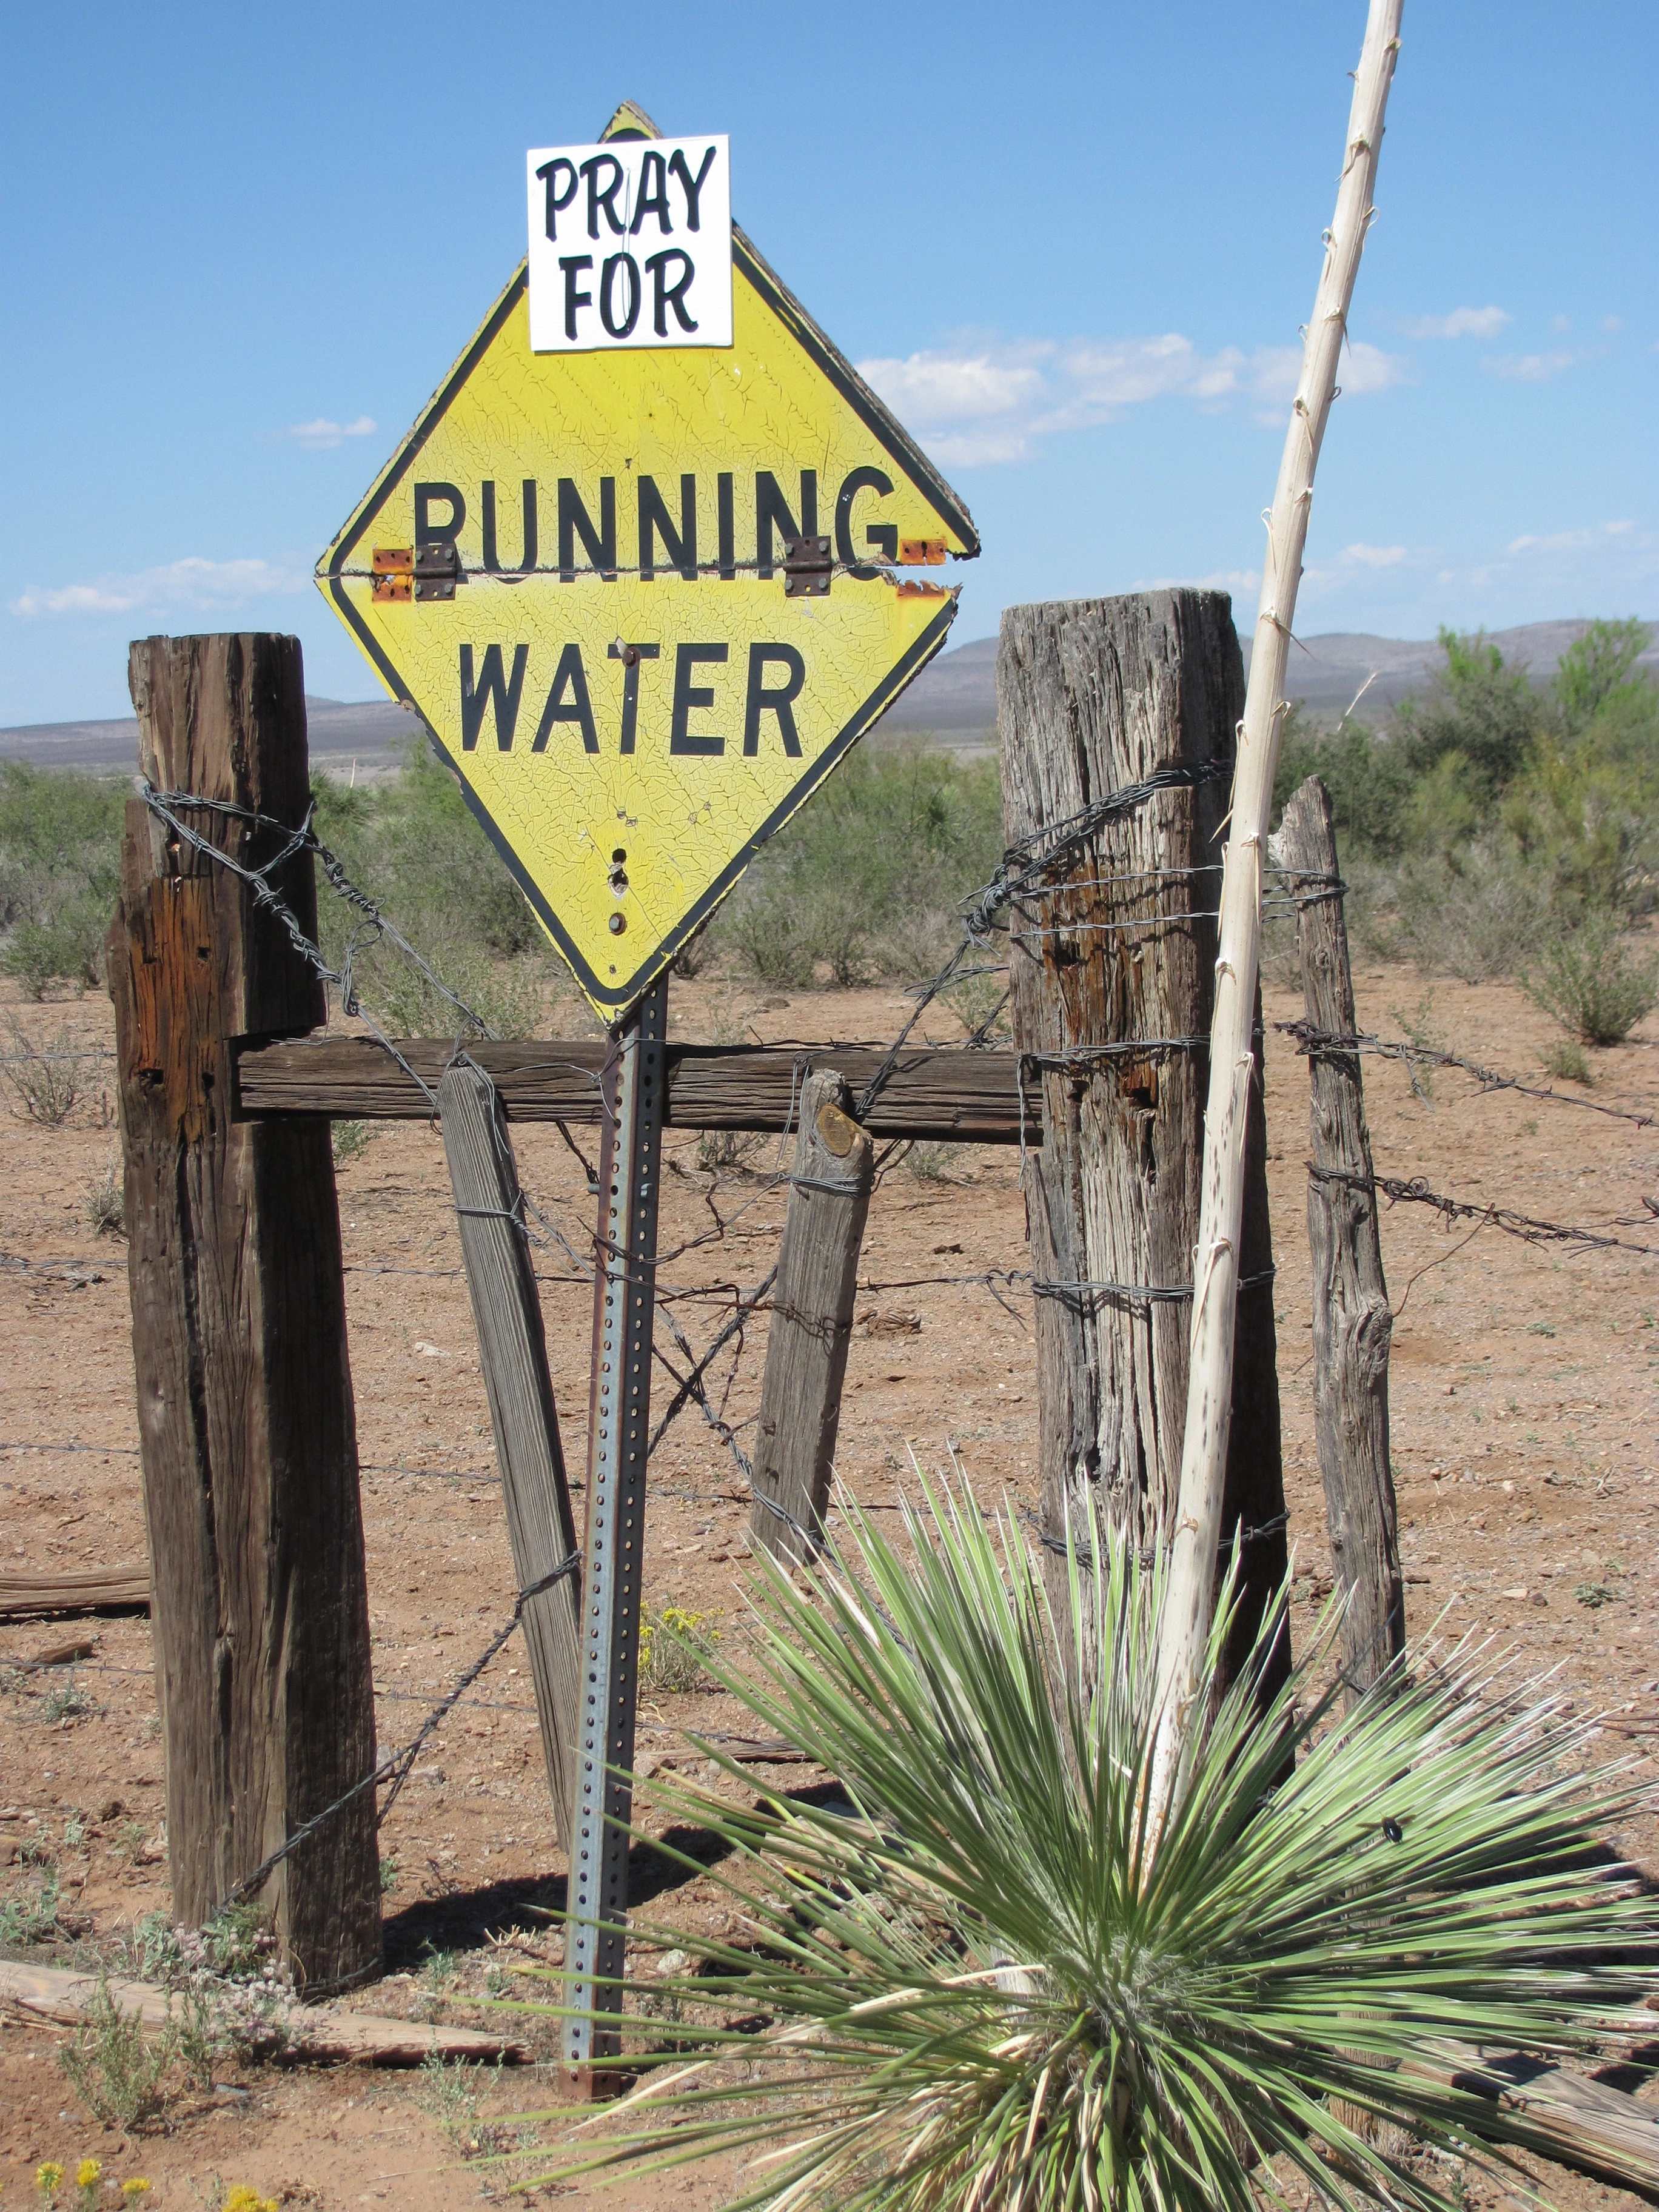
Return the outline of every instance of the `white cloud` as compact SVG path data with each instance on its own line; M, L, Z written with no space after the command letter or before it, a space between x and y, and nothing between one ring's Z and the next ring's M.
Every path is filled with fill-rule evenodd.
M1395 566L1407 560L1407 549L1401 545L1375 547L1361 543L1355 543L1344 549L1340 557L1345 562L1371 568L1380 568Z
M1486 339L1495 337L1513 319L1510 313L1494 305L1480 308L1459 307L1443 316L1422 316L1405 325L1407 336L1419 340L1452 340L1467 336Z
M1524 552L1551 554L1602 548L1611 540L1646 536L1651 544L1650 533L1638 533L1634 522L1621 519L1595 526L1540 535L1523 535L1510 542L1506 550L1512 555Z
M307 422L291 425L283 434L307 449L323 450L337 447L343 440L369 435L376 430L377 423L364 414L349 423L340 423L322 416Z
M234 609L269 595L301 592L311 581L308 572L253 558L217 562L190 556L165 566L129 574L106 573L90 580L48 589L31 584L9 605L11 613L25 619L64 616L128 615L140 611L151 614Z
M1198 576L1165 577L1137 580L1133 588L1137 591L1187 588L1225 590L1239 599L1255 598L1260 593L1261 580L1260 569L1217 570Z
M1505 380L1533 383L1548 380L1573 365L1577 357L1571 351L1559 350L1547 353L1487 356L1481 364L1494 374Z
M1031 459L1045 437L1112 422L1128 408L1158 398L1182 398L1214 412L1240 399L1278 409L1264 419L1278 423L1294 393L1303 354L1297 347L1224 348L1206 356L1184 335L1171 332L1151 337L1108 339L992 341L861 362L860 372L942 464L951 466L1006 465ZM1363 343L1344 361L1343 382L1349 392L1372 393L1405 380L1405 362Z
M1407 364L1401 356L1390 355L1364 341L1349 343L1339 371L1339 381L1345 393L1359 396L1387 390L1407 381Z
M1601 328L1604 333L1617 334L1625 329L1625 319L1617 315L1607 315L1601 319Z
M1012 360L994 361L988 351L966 357L929 352L914 354L906 360L876 359L860 364L860 372L897 411L920 420L965 420L1006 413L1039 397L1043 386L1041 369ZM1052 346L1033 347L1033 360L1053 352Z

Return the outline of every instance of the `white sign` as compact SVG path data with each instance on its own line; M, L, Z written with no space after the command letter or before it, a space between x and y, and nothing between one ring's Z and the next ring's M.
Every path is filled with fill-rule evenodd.
M529 316L531 349L544 353L675 346L728 347L733 343L729 141L724 134L532 149L527 155Z

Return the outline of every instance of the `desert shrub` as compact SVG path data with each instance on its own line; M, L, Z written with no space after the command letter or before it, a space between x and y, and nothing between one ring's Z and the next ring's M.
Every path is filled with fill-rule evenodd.
M467 805L456 779L422 745L412 747L399 774L381 785L346 789L319 775L313 781L317 832L358 884L422 955L437 982L389 945L362 938L361 919L319 885L319 936L325 957L337 969L355 930L354 975L363 1000L393 1034L452 1037L467 1028L465 1017L444 994L450 991L498 1036L522 1036L539 1028L548 966L545 940L528 902Z
M94 1233L125 1236L123 1180L118 1166L112 1163L98 1174L87 1179L82 1187L82 1214Z
M993 873L1001 851L1000 785L993 763L960 763L948 755L909 746L856 750L836 769L820 792L765 849L718 920L719 935L762 981L793 988L811 983L817 964L827 965L833 981L846 986L884 976L911 980L937 970L961 936L955 907Z
M1635 673L1636 663L1650 641L1650 625L1635 619L1591 622L1584 634L1563 654L1553 686L1558 715L1569 733L1584 730L1603 714L1634 706L1640 714L1652 714L1652 682Z
M56 982L81 988L101 980L103 938L113 909L118 884L119 842L125 801L124 786L76 771L46 770L12 760L0 763L0 928L8 933L0 965L32 998L40 999Z
M1623 939L1619 916L1602 910L1583 918L1577 927L1552 939L1524 981L1528 994L1581 1043L1603 1047L1621 1042L1659 1000L1659 954L1633 955Z
M167 2101L167 2081L179 2056L177 2033L170 2027L153 2039L145 2034L141 2014L124 2014L105 1980L100 1984L70 2043L59 2050L59 2062L65 2075L93 2116L109 2124L131 2129L142 2127L162 2111Z
M638 1687L641 1692L683 1692L714 1686L706 1671L721 1638L709 1614L669 1605L659 1609L647 1606L643 1610L639 1634Z
M52 1941L64 1932L59 1921L61 1878L56 1864L49 1859L32 1863L25 1871L21 1887L0 1899L0 1946L20 1947Z
M1559 994L1607 982L1621 1005L1631 978L1606 940L1619 923L1659 906L1659 688L1635 665L1649 636L1644 624L1593 623L1565 655L1553 682L1539 686L1485 640L1441 633L1446 665L1425 700L1403 702L1391 734L1352 726L1322 734L1294 715L1287 729L1275 794L1280 806L1305 775L1319 773L1331 793L1349 897L1349 928L1371 952L1410 954L1422 967L1482 981L1543 961ZM1286 941L1265 947L1269 972L1292 981L1294 957ZM1361 914L1358 882L1365 861L1372 866L1368 912ZM1567 972L1584 968L1578 987Z
M1449 973L1470 983L1507 975L1534 951L1548 923L1547 889L1501 836L1476 840L1458 850L1410 856L1400 866L1395 884L1401 946L1426 971Z
M1594 713L1581 722L1562 712L1562 732L1540 743L1526 771L1509 787L1503 810L1504 828L1528 866L1542 878L1552 908L1561 915L1605 907L1632 914L1650 910L1659 898L1659 687L1640 678L1607 687ZM1577 688L1584 696L1592 688L1584 678Z
M1443 627L1438 634L1446 664L1423 701L1404 701L1397 713L1398 737L1407 763L1414 775L1422 777L1449 755L1459 756L1472 782L1488 800L1498 794L1527 763L1534 741L1548 725L1553 704L1523 665L1510 665L1483 635L1461 635Z
M1346 858L1353 850L1388 857L1398 854L1408 841L1407 814L1414 787L1414 777L1401 744L1362 725L1350 723L1330 733L1311 727L1300 709L1291 709L1283 734L1274 793L1274 816L1279 815L1292 793L1310 775L1319 775L1330 797L1339 849Z
M1552 1045L1541 1057L1545 1071L1553 1077L1585 1085L1590 1085L1594 1079L1590 1066L1580 1044L1572 1039L1562 1039Z
M63 1127L86 1091L90 1070L97 1064L97 1051L79 1049L79 1042L66 1025L60 1027L56 1036L37 1045L15 1019L9 1019L0 1063L0 1077L15 1114L51 1129Z

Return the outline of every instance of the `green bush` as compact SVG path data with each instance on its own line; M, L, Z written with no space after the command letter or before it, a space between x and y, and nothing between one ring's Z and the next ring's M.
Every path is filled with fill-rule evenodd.
M119 842L125 795L123 786L76 771L49 771L13 760L0 763L0 927L8 933L0 965L33 998L40 1000L55 983L81 988L101 981L103 943L118 889Z
M959 763L951 755L907 746L856 750L835 771L818 794L767 848L717 921L719 936L763 981L794 988L811 984L817 964L827 965L831 981L844 987L884 977L910 981L936 971L961 937L957 903L989 878L1001 854L1000 789L994 763Z
M1348 724L1332 733L1312 728L1298 709L1292 709L1284 733L1274 794L1275 816L1309 775L1319 775L1330 796L1339 849L1344 855L1356 849L1390 858L1403 850L1407 840L1407 814L1415 782L1401 747L1361 725Z
M1624 963L1616 942L1629 921L1659 906L1659 687L1635 667L1649 634L1640 622L1598 622L1569 649L1553 683L1538 686L1484 639L1441 633L1446 665L1425 701L1404 702L1389 734L1352 725L1322 733L1291 717L1274 791L1278 808L1308 774L1320 774L1331 795L1345 876L1356 889L1349 923L1375 952L1408 952L1422 967L1480 981L1542 962L1542 984L1562 1003L1584 1001L1584 1018L1604 1018L1595 994L1609 990L1606 1019L1620 1011L1643 971ZM1356 904L1362 876L1369 891L1363 917Z
M1659 1000L1659 954L1633 957L1621 937L1618 917L1597 912L1547 945L1536 969L1523 978L1528 994L1583 1044L1606 1046L1622 1042Z
M1534 684L1526 667L1506 665L1499 648L1480 634L1466 637L1443 628L1438 636L1447 663L1424 701L1407 700L1398 710L1399 740L1412 772L1422 776L1448 755L1460 755L1474 785L1489 799L1501 792L1526 763L1535 739L1548 725L1553 709L1548 693Z

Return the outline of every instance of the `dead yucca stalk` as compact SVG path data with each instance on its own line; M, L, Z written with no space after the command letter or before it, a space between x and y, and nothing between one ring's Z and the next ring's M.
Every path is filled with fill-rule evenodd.
M1209 1689L1204 1670L1219 1538L1230 1414L1249 1089L1255 1070L1253 1031L1260 947L1261 876L1285 702L1284 685L1317 458L1334 395L1350 303L1368 228L1386 106L1398 49L1402 0L1372 0L1353 96L1339 191L1268 526L1261 591L1237 762L1221 894L1187 1408L1172 1547L1170 1593L1160 1662L1158 1737L1148 1811L1152 1846L1178 1791L1196 1715Z

